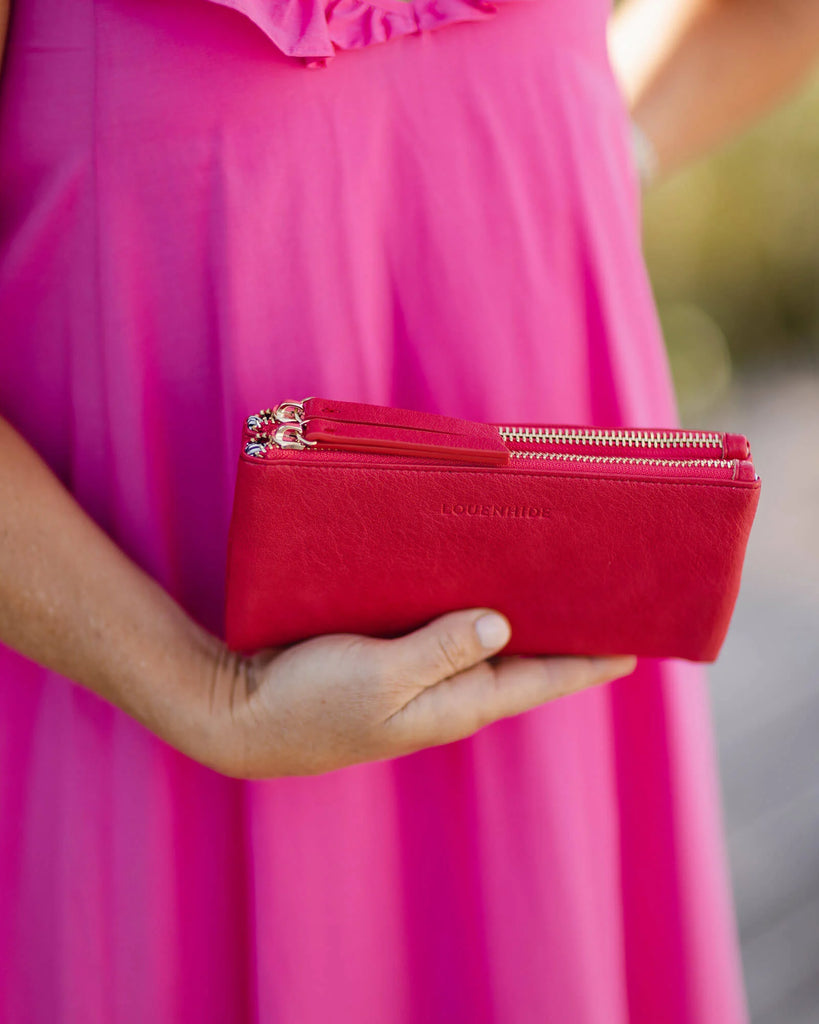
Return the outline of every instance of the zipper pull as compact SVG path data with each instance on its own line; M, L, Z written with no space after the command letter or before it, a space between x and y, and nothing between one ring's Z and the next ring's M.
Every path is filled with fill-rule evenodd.
M288 400L248 418L245 426L247 439L245 454L262 458L268 448L335 450L374 454L398 455L447 461L460 464L505 465L510 462L510 451L495 427L489 424L422 412L348 402L333 402L318 398L310 398L300 402Z
M352 402L339 402L313 397L301 402L301 413L304 420L312 418L354 425L368 425L401 428L444 435L461 435L483 438L490 444L498 438L498 428L491 424L426 412ZM297 403L284 403L290 407Z
M506 465L510 459L509 450L496 432L454 433L427 429L370 423L355 423L317 418L309 416L297 427L303 442L320 450L338 450L377 454L390 454L444 460L456 463L492 465ZM292 437L297 429L291 424L287 429Z

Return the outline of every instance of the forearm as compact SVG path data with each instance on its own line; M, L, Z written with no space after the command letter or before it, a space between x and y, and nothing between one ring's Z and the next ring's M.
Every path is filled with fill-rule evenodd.
M0 641L37 662L71 678L121 708L164 738L178 708L197 707L222 647L217 640L196 624L153 579L134 564L82 509L38 455L8 423L0 417Z
M10 15L10 0L0 0L0 71L2 71L2 64L7 34Z
M627 0L612 15L609 25L609 46L613 68L620 82L634 120L647 132L657 151L661 176L666 176L739 132L803 84L819 58L819 2L813 0Z

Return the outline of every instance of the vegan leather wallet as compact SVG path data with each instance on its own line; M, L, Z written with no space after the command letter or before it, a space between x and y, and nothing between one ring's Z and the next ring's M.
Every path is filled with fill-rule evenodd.
M326 633L349 632L385 637L403 634L447 611L473 607L497 608L509 618L513 633L502 654L632 654L713 662L722 646L738 592L743 558L761 487L746 438L737 434L669 429L607 429L549 425L487 424L430 413L313 397L300 402L288 401L249 417L244 426L228 545L225 636L231 649L249 652Z

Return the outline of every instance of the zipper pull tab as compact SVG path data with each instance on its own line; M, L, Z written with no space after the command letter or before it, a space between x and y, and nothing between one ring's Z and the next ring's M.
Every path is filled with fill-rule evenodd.
M307 444L313 443L322 448L443 459L454 462L491 465L506 465L510 458L509 451L494 425L438 414L363 403L333 401L317 397L303 400L300 407L302 435Z
M497 439L498 433L497 427L486 423L426 412L374 405L365 403L339 402L313 397L301 403L301 415L305 421L311 418L348 424L402 428L444 435L461 435L484 438L488 443Z
M301 425L301 434L305 443L319 450L331 449L364 453L401 455L442 460L463 464L506 465L510 459L509 451L496 431L463 434L408 427L370 423L353 423L308 416Z

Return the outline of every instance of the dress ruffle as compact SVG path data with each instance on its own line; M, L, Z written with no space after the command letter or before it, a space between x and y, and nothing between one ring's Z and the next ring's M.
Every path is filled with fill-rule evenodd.
M266 34L285 55L301 59L307 68L324 68L333 57L336 49L350 50L385 42L396 37L439 28L451 23L484 20L493 16L501 4L520 0L392 0L373 2L368 0L207 0L243 13Z

